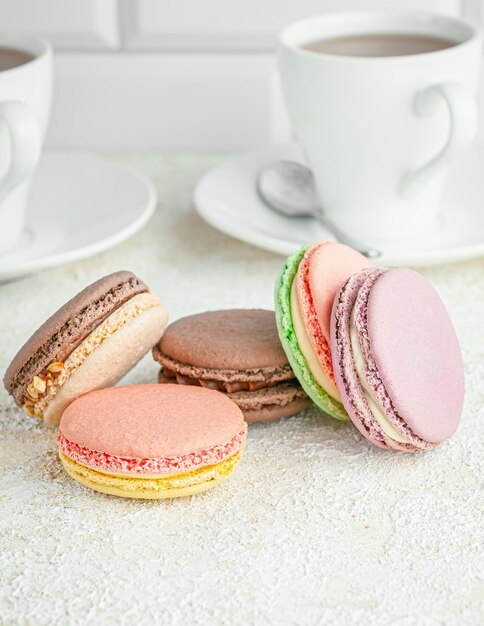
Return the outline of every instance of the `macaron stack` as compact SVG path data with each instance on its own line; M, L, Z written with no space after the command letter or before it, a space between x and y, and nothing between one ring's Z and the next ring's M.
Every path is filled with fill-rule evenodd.
M361 254L341 244L323 242L292 254L283 265L275 287L275 312L258 309L238 309L205 312L179 319L165 329L168 315L143 281L126 270L105 276L79 293L49 318L21 348L4 374L5 387L27 414L59 427L57 442L62 465L77 482L99 492L123 497L157 499L192 495L209 489L227 480L236 468L245 450L248 422L270 421L299 413L313 402L326 413L340 420L351 420L363 436L382 449L407 452L432 449L452 435L458 427L464 400L464 376L459 344L447 312L436 291L418 272L405 268L373 268ZM160 367L157 384L111 387L150 350Z
M94 490L123 497L153 499L186 496L205 491L225 481L233 472L241 459L246 442L247 426L240 408L225 394L198 386L146 384L127 387L111 387L159 342L167 323L167 314L145 283L130 272L121 271L104 277L84 289L53 314L30 338L15 356L4 376L5 387L29 416L39 418L51 425L59 424L58 445L60 458L67 472L78 482Z
M462 411L464 395L464 376L459 344L450 319L437 293L426 279L415 271L405 268L372 268L362 256L344 245L324 242L293 254L285 263L276 282L276 316L282 345L302 386L317 405L327 413L339 419L351 419L361 433L372 443L387 450L410 451L432 448L450 437L457 428Z
M180 385L195 385L217 390L225 394L240 407L247 422L267 421L296 414L309 406L311 402L301 387L289 364L279 341L274 312L260 309L235 309L205 312L183 318L169 325L158 345L153 349L153 357L162 366L158 379L160 383L176 383Z

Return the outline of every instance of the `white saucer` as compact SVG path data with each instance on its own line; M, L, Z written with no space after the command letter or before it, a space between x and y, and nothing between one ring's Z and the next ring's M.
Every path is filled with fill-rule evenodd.
M36 171L29 196L26 220L26 231L20 243L12 250L0 256L0 282L13 279L38 270L74 261L93 255L117 245L131 236L144 226L153 214L156 204L156 191L150 180L130 167L89 154L48 152L43 155Z
M297 144L289 143L259 149L227 161L204 176L195 190L194 200L198 212L203 219L217 229L233 237L254 245L286 256L303 245L327 239L334 239L324 227L311 218L284 218L265 206L257 194L255 183L257 174L262 167L276 160L292 160L304 162ZM382 257L378 259L378 264L428 266L470 259L484 254L484 177L482 173L482 164L484 160L484 145L473 148L464 161L451 171L444 194L443 209L438 221L427 235L416 237L410 241L383 245L367 241L382 250Z

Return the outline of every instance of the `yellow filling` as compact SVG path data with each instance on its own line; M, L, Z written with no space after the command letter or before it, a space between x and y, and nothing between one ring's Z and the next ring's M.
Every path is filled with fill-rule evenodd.
M112 474L101 472L77 463L59 451L59 456L67 472L78 482L94 490L123 497L153 499L187 496L207 490L227 480L236 468L242 457L245 448L241 449L229 458L217 464L201 468L192 472L161 477Z
M152 308L160 305L158 298L150 292L146 292L134 296L118 308L88 335L82 342L68 357L65 361L60 375L53 379L52 385L47 387L45 395L34 404L33 411L35 415L41 419L47 406L61 388L74 372L102 343L139 314Z
M301 351L307 363L309 368L315 379L327 394L341 402L341 398L339 392L322 367L308 337L301 314L297 295L296 280L294 280L291 289L291 313L293 325L297 340Z

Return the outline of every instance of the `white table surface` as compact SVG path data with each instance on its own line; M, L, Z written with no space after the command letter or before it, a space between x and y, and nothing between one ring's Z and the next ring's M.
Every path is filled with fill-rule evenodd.
M133 501L97 494L75 483L62 469L56 455L55 431L18 411L4 391L0 391L0 625L74 625L78 624L281 625L477 625L484 615L483 548L483 508L484 452L482 432L484 389L484 259L424 271L446 302L462 343L467 381L465 412L457 435L434 452L409 455L390 453L371 447L351 425L341 424L313 409L293 418L251 427L246 457L231 480L219 488L191 498L171 501ZM28 335L65 300L104 273L129 268L145 280L169 310L171 319L207 309L238 307L272 307L273 284L282 259L231 239L206 226L192 209L191 194L196 180L218 159L210 157L117 156L149 174L158 186L160 201L155 217L137 236L113 250L81 262L50 270L0 287L1 371ZM122 381L126 383L155 382L158 368L149 355Z

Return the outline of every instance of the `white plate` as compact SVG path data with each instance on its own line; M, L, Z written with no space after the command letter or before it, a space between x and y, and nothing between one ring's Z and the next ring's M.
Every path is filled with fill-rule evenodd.
M265 206L257 194L255 184L257 174L263 166L277 160L293 160L303 162L299 148L293 142L264 148L245 154L224 163L205 175L196 188L194 199L197 210L203 219L220 231L253 245L287 256L301 246L314 242L333 238L327 230L312 218L284 218ZM386 265L403 265L428 266L468 259L484 254L484 177L482 167L484 160L484 145L473 148L464 161L451 171L444 194L443 209L438 221L427 235L418 236L409 241L383 245L379 243L367 241L382 250L382 256L377 262Z
M21 242L12 250L0 256L0 281L10 280L35 271L88 257L115 246L131 236L144 226L153 214L156 204L156 190L149 179L127 166L88 154L48 152L43 154L34 178L29 196L26 221L27 227Z

